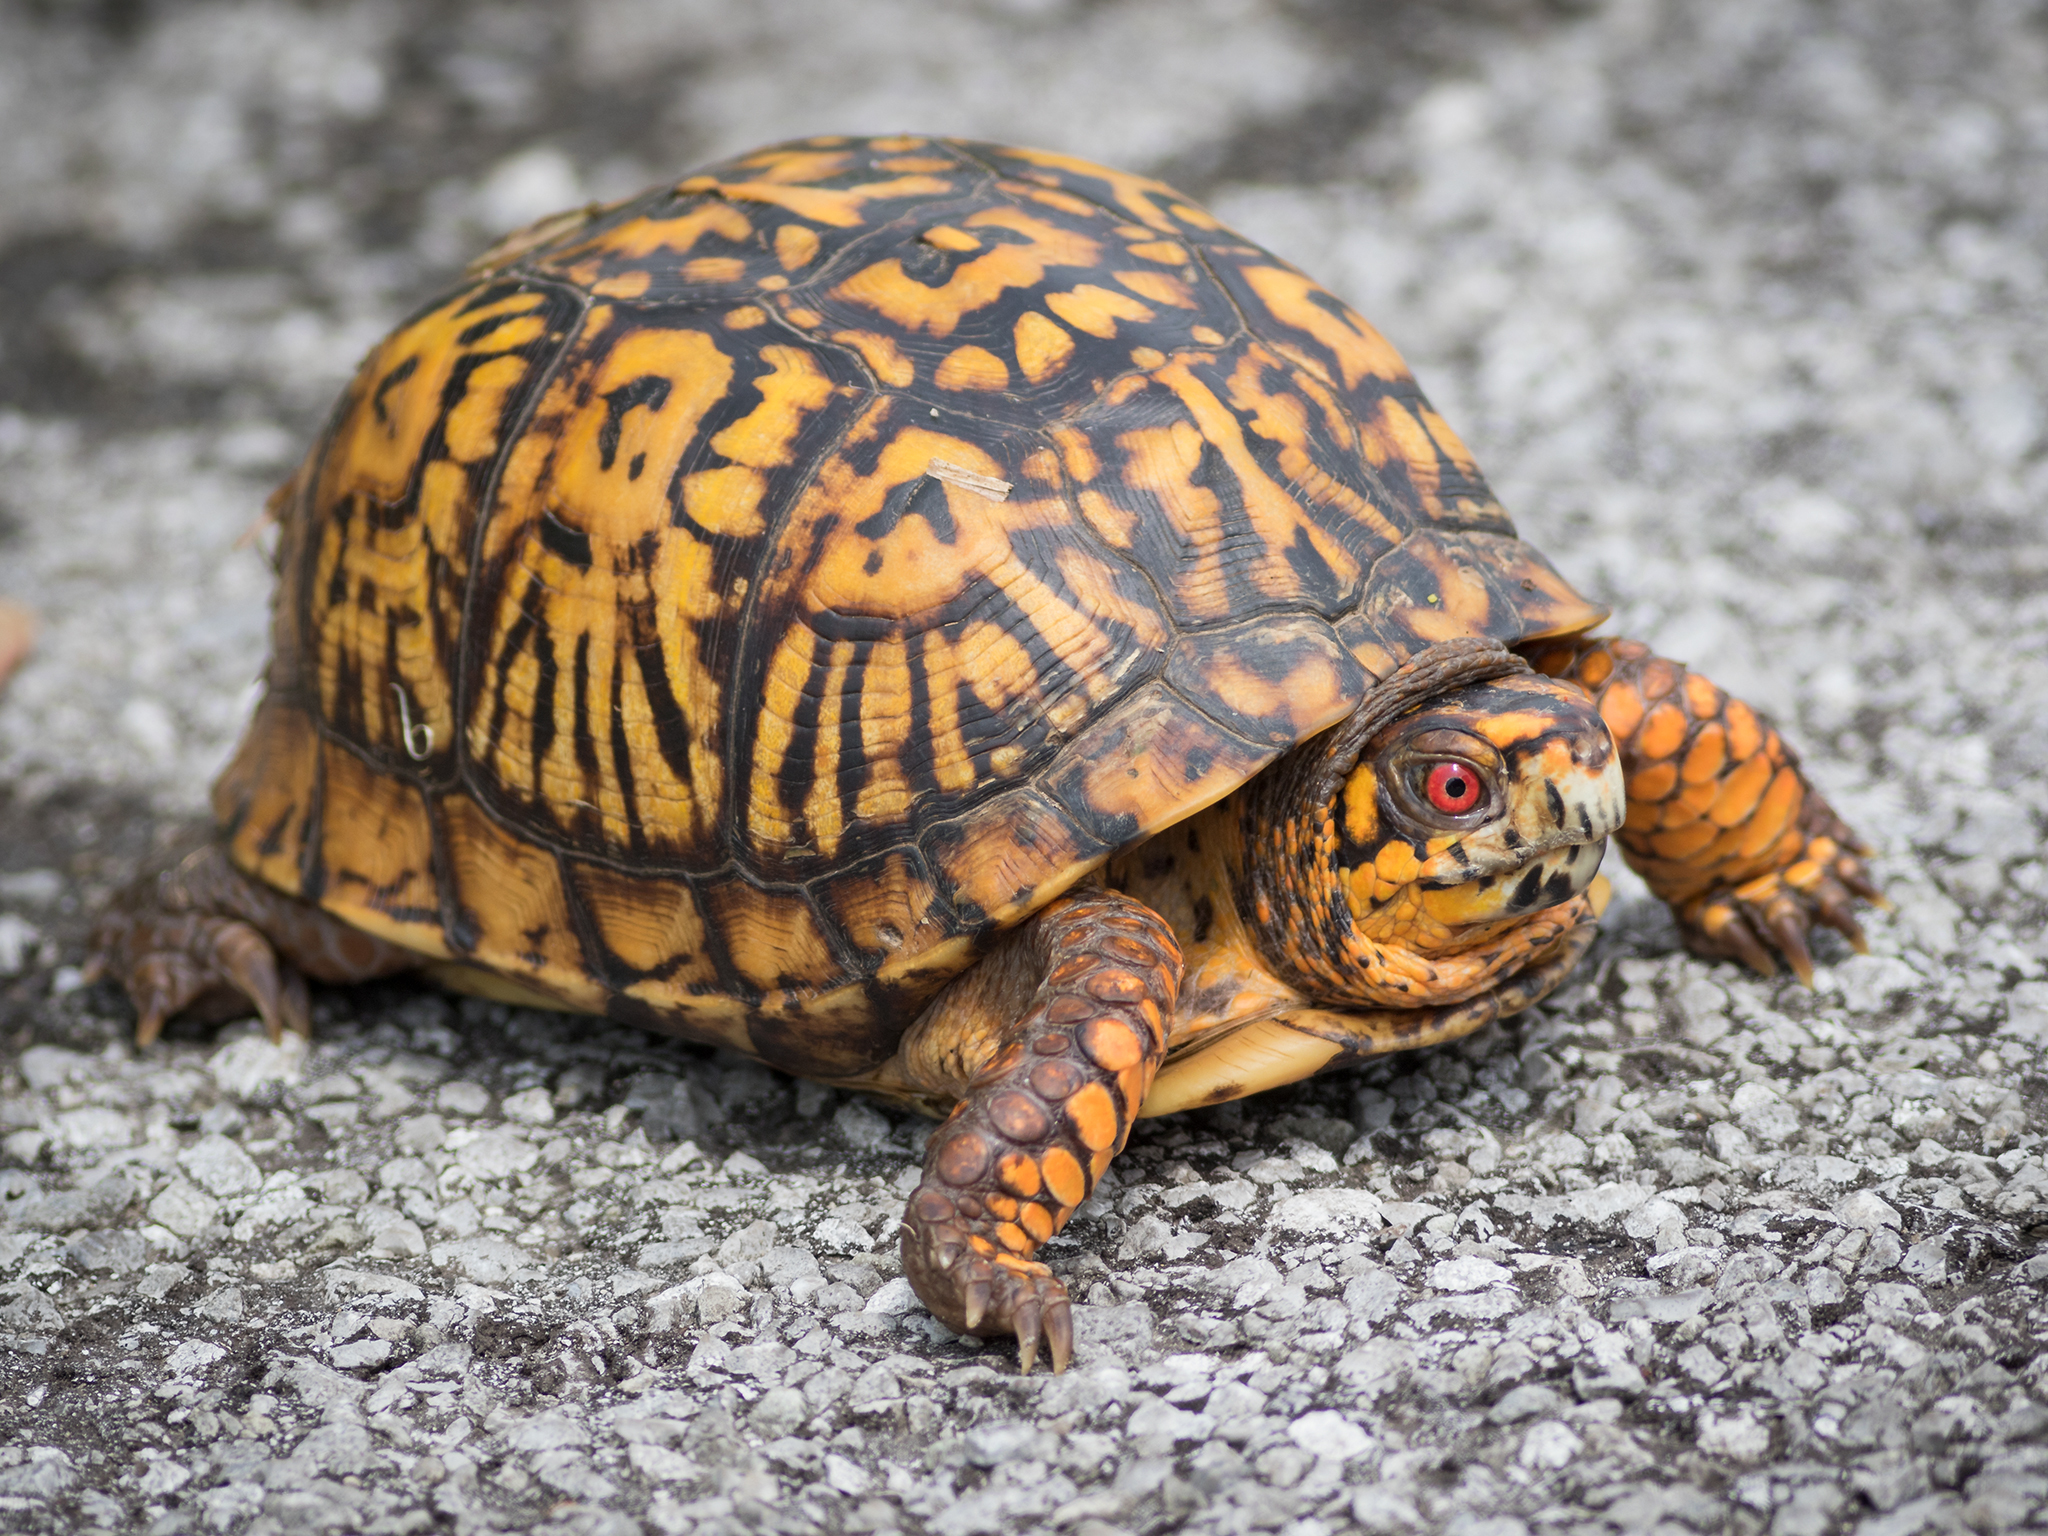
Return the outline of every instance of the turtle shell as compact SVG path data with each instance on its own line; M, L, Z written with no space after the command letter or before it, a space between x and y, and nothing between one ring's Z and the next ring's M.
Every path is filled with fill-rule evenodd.
M1602 616L1518 538L1473 463L1380 334L1312 281L1160 183L1037 151L932 139L814 139L743 156L627 202L549 220L505 242L371 353L279 506L281 578L266 696L215 797L231 855L243 869L382 937L578 1007L728 1045L812 1076L858 1073L886 1058L919 1005L1011 926L1119 851L1228 794L1289 747L1347 715L1377 678L1428 642L1476 634L1510 642L1582 629Z

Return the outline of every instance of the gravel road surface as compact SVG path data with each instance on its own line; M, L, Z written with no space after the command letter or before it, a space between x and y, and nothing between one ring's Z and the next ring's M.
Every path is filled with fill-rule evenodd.
M37 613L37 645L0 700L0 1527L19 1532L1122 1532L1876 1535L2048 1528L2048 47L2039 0L1843 1L866 0L23 4L0 7L0 597ZM1405 352L1534 541L1642 637L1772 711L1835 804L1874 841L1895 912L1871 917L1869 957L1827 946L1814 990L1683 956L1667 917L1629 880L1580 978L1543 1007L1461 1044L1141 1130L1050 1256L1079 1301L1073 1369L1020 1379L1013 1350L952 1339L912 1298L892 1246L928 1123L653 1036L394 985L321 995L312 1046L189 1024L137 1054L121 998L77 972L92 908L203 805L261 667L268 570L238 539L364 348L500 229L778 136L911 127L1044 144L1170 176L1363 308Z

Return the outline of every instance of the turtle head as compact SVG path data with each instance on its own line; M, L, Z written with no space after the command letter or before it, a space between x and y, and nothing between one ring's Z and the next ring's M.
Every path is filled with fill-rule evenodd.
M1427 693L1415 687L1401 707L1333 729L1245 802L1238 902L1270 967L1293 988L1325 1002L1400 1008L1454 1002L1491 990L1554 952L1561 939L1594 916L1587 890L1626 811L1623 778L1612 739L1592 700L1576 686L1536 675L1495 647L1491 675L1457 678ZM1483 661L1457 652L1451 663Z
M1338 804L1336 864L1350 895L1353 920L1368 935L1423 953L1455 953L1485 941L1505 925L1568 901L1586 889L1600 866L1607 837L1620 828L1625 810L1622 771L1609 733L1591 700L1575 686L1523 673L1457 689L1394 721L1368 742L1344 784Z

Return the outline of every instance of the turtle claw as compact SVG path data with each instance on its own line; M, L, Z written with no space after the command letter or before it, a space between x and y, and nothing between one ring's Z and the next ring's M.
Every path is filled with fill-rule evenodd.
M1794 903L1787 901L1777 905L1769 921L1770 936L1792 971L1809 990L1813 986L1814 966L1806 938L1809 922L1806 914L1800 911Z
M122 979L137 1009L136 1046L144 1049L157 1041L167 1020L211 989L211 980L182 954L157 951L144 954L128 965ZM100 955L95 956L101 974L119 970Z
M1042 1349L1048 1354L1055 1374L1064 1370L1072 1355L1071 1306L1063 1283L1044 1264L1001 1251L973 1229L978 1225L961 1216L949 1196L928 1186L913 1196L903 1224L902 1257L904 1270L918 1296L940 1321L956 1332L984 1338L1017 1337L1021 1374L1029 1374Z
M1053 1374L1062 1374L1071 1361L1073 1350L1073 1327L1071 1307L1063 1294L1045 1313L1043 1320L1045 1339L1050 1356Z
M1071 1361L1073 1349L1072 1309L1063 1286L1055 1279L1037 1295L1027 1297L1021 1305L1018 1315L1016 1331L1019 1344L1020 1374L1029 1375L1042 1347L1046 1350L1054 1375L1063 1373Z
M84 973L88 979L111 978L123 984L137 1010L137 1045L153 1044L168 1020L189 1009L213 1023L244 1016L253 1006L274 1044L289 1032L309 1037L312 1025L307 976L332 984L366 980L415 967L419 956L350 927L311 904L265 886L235 868L218 845L204 843L168 866L145 874L111 900L92 932Z
M1818 920L1842 935L1857 954L1870 953L1868 939L1849 907L1847 899L1841 895L1824 889L1815 899L1815 915Z
M1679 914L1680 925L1690 948L1696 953L1717 958L1734 958L1766 977L1777 973L1776 963L1760 936L1751 916L1733 896L1725 894Z
M986 1276L977 1274L967 1280L962 1288L963 1319L966 1331L972 1333L980 1324L987 1314L990 1301L990 1285Z
M267 939L249 925L229 922L215 938L212 947L216 962L232 986L255 1006L273 1045L281 1042L287 1029L304 1037L311 1034L309 999L306 984L295 969L281 961Z
M1029 1375L1036 1360L1042 1338L1041 1311L1037 1297L1028 1295L1019 1302L1014 1320L1015 1332L1018 1344L1020 1375Z
M1775 976L1782 963L1807 987L1813 987L1815 970L1808 938L1817 923L1838 932L1859 955L1869 953L1868 941L1852 910L1858 899L1889 907L1870 883L1861 858L1846 844L1835 839L1815 838L1800 861L1783 871L1768 873L1735 888L1710 894L1680 909L1679 921L1689 947L1703 956L1735 958L1765 976Z
M161 956L150 956L134 968L125 980L138 1013L134 1042L138 1049L146 1049L158 1039L168 1018L191 999L181 995L168 963ZM102 965L98 968L104 974L108 967Z
M1044 1353L1056 1374L1072 1359L1072 1307L1062 1282L1033 1256L1087 1198L1136 1118L1164 1050L1166 1023L1177 1001L1182 959L1172 929L1161 916L1119 893L1092 889L1061 897L1021 932L1044 973L1032 1003L966 1083L967 1092L927 1142L924 1178L912 1195L901 1224L902 1272L933 1317L956 1333L1017 1339L1021 1371L1028 1374ZM965 1011L949 1027L973 1020ZM961 1048L983 1038L967 1034Z

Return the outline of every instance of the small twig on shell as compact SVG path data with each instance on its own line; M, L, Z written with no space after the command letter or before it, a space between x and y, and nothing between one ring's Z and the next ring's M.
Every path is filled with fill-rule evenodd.
M926 470L927 475L970 491L992 501L999 502L1005 501L1013 488L1013 484L995 477L982 474L939 458L932 458Z

